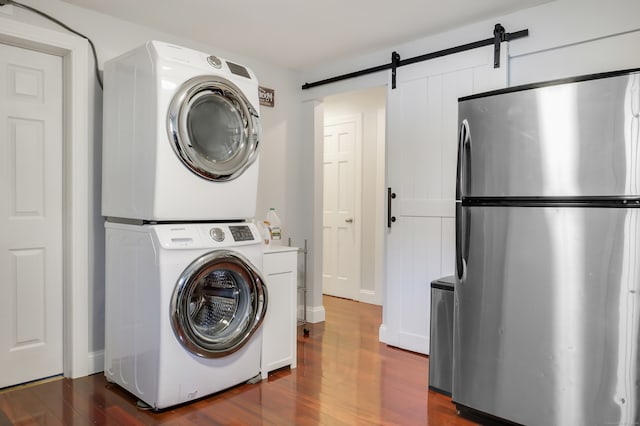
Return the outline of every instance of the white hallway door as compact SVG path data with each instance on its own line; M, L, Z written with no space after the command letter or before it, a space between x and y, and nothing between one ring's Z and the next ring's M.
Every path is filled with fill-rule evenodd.
M359 272L360 228L358 208L360 198L359 159L361 144L361 117L355 116L325 123L324 136L324 186L323 209L323 294L358 300L359 296Z
M391 216L396 219L386 233L385 288L383 303L383 323L380 328L380 340L390 345L425 354L429 354L430 308L430 284L432 280L454 273L455 245L455 192L457 141L457 101L459 97L507 86L507 64L506 45L502 45L501 68L493 69L493 46L474 50L399 68L397 72L397 88L388 90L387 135L387 185L395 195L391 200Z
M62 123L63 100L62 93L62 59L56 56L0 44L0 200L0 292L0 366L0 388L59 374L63 371L63 285L62 195L63 181L62 160L63 156Z

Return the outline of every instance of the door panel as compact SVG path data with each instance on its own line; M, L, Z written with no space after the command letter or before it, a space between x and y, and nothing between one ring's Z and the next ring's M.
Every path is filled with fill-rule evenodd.
M640 181L638 177L637 152L638 134L640 126L640 73L616 77L551 86L468 100L460 102L460 120L467 119L471 141L467 160L470 164L471 186L465 196L575 196L640 195ZM479 163L484 167L473 167Z
M62 61L60 57L0 44L0 199L5 200L0 211L0 290L5 296L0 299L0 362L3 366L0 376L0 388L62 373L62 267L63 261L62 224Z
M358 183L358 151L360 132L358 127L362 124L358 116L325 124L324 153L324 188L323 213L323 293L330 295L357 300L359 291L359 223L360 219L357 214L357 207L360 189Z
M168 132L174 151L188 169L205 179L216 181L228 181L239 177L257 158L261 127L258 114L241 90L229 81L221 77L199 76L189 80L182 85L174 96L169 107L168 120Z
M257 269L241 254L228 250L216 250L203 255L192 262L179 277L172 295L171 304L171 322L174 332L185 349L192 353L205 358L214 358L227 356L243 347L262 324L268 303L268 296L264 280Z
M458 97L506 86L507 78L506 65L498 69L493 69L493 48L481 48L467 52L399 68L397 76L397 88L388 90L387 123L387 185L397 197L391 201L393 215L397 220L386 233L386 272L383 308L383 323L380 329L380 338L383 342L425 354L429 353L430 296L429 285L432 280L454 273L454 249L455 183L457 148L457 123ZM507 64L506 49L502 49L501 64Z
M424 279L431 271L440 269L440 239L430 238L440 232L441 224L441 219L437 217L419 217L401 216L398 222L397 232L402 232L400 244L388 247L403 259L397 275L393 277L394 282L403 284L403 288L397 296L402 306L407 307L415 306L416 301L430 300L430 281ZM424 319L424 310L415 309L402 313L399 324L399 330L397 338L397 346L417 352L423 352L425 347L428 347L429 321ZM421 259L417 262L413 260Z
M609 208L463 207L465 217L469 219L468 252L466 276L455 287L454 371L453 397L455 402L523 424L636 424L640 419L640 373L638 369L640 318L639 308L640 274L638 251L640 247L640 209ZM538 407L551 407L543 413Z

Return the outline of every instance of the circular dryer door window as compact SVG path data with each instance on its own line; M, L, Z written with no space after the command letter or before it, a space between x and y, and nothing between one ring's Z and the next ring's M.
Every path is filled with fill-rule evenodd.
M263 278L253 265L243 256L238 253L226 250L220 250L205 254L197 259L188 266L179 278L171 299L171 320L174 333L184 347L191 352L202 357L211 358L229 355L244 346L263 321L267 306L267 292Z
M173 149L185 166L200 177L214 181L226 181L234 179L241 175L257 158L260 135L260 126L258 113L238 87L222 77L202 76L190 79L181 86L173 98L168 111L168 132Z

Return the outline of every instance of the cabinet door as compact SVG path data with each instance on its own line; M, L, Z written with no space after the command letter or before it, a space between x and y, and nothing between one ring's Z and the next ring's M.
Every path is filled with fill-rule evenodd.
M292 368L296 368L296 322L297 262L297 251L289 251L285 252L266 253L263 262L263 271L268 291L268 306L263 325L262 378L267 378L268 372L288 365Z

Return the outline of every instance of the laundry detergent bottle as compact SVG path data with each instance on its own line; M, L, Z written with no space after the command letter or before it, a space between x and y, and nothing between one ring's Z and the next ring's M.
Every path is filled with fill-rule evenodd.
M277 214L275 208L270 208L266 216L265 225L268 227L270 236L271 243L274 245L279 245L282 241L282 234L281 223L280 219Z

